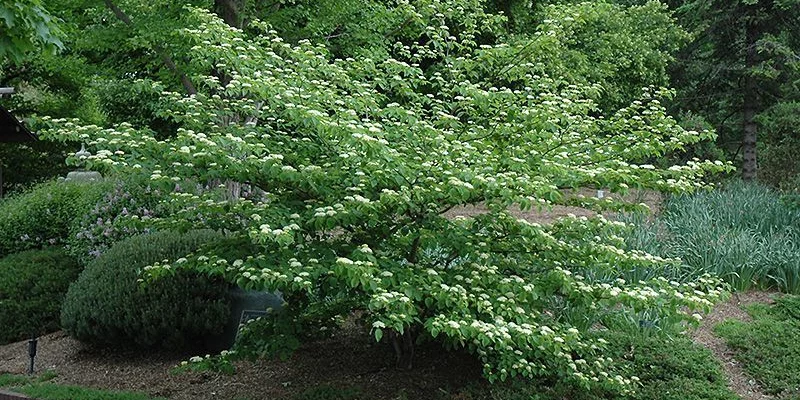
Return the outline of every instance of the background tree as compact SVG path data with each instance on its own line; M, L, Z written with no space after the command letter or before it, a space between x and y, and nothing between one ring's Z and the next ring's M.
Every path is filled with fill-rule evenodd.
M765 179L774 183L785 182L785 164L777 165L778 154L785 154L796 143L797 131L789 134L785 128L793 116L789 111L797 100L796 85L800 62L798 40L800 36L800 2L793 0L759 0L717 1L702 0L694 1L671 2L682 25L692 32L694 40L681 51L673 72L674 82L678 90L675 108L697 112L715 126L720 135L720 145L742 160L742 178L755 180L758 170L757 149L764 149L769 170L763 171Z
M0 4L0 61L4 62L9 61L16 63L20 62L34 51L44 51L53 52L62 48L61 33L55 19L44 7L41 0L3 0Z

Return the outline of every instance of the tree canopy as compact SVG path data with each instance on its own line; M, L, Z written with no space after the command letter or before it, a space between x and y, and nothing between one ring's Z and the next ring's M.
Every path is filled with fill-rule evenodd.
M41 0L3 0L0 5L0 61L10 61L16 63L21 62L24 58L37 49L51 52L64 47L60 37L61 33L57 25L56 20L43 6Z

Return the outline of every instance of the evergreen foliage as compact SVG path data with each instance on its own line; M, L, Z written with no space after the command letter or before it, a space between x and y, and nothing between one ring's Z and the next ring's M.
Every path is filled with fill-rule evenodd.
M62 328L72 336L83 342L102 347L131 348L179 348L201 344L206 336L220 333L228 316L227 285L192 273L182 273L160 282L142 287L138 277L144 267L161 260L182 257L206 244L220 239L222 235L209 231L191 231L186 233L160 232L137 236L121 241L88 265L74 284L70 285L61 313Z

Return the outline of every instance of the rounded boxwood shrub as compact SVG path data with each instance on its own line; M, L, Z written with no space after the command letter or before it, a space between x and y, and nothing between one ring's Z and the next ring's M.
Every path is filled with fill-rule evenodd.
M82 342L103 347L176 348L199 345L206 336L220 334L229 314L228 285L224 282L187 272L143 285L138 282L140 272L145 266L167 259L174 260L194 251L204 244L222 239L223 235L208 229L183 233L165 231L136 236L119 242L98 258L89 263L76 282L70 286L62 309L61 322L65 331Z
M70 283L76 279L81 269L78 262L61 249L46 249L42 250L30 250L0 258L0 344L23 340L33 334L39 335L57 330L59 326L58 321L61 305Z
M73 221L85 215L102 197L109 187L105 182L90 183L52 181L38 185L28 191L0 201L0 257L25 250L40 248L64 243L68 237Z

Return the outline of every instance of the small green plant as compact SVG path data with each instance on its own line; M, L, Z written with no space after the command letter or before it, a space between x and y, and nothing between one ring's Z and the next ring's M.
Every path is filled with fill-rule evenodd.
M166 231L138 236L119 242L99 258L89 264L74 284L70 286L62 311L61 319L64 329L71 335L84 342L100 346L127 347L181 347L187 345L195 345L207 336L220 333L228 315L227 284L191 273L182 273L163 281L145 286L141 286L139 274L147 265L167 259L175 260L188 254L202 245L223 238L221 234L206 230L183 233Z
M751 322L728 320L715 327L715 332L725 339L728 345L735 350L735 356L749 373L759 382L767 393L775 395L782 399L800 396L800 360L800 298L796 296L787 296L776 301L776 305L770 306L760 304L749 306L748 311L753 318Z
M76 279L81 269L80 265L62 249L46 249L44 250L29 250L0 259L0 328L0 344L7 343L54 331L59 328L58 318L61 305L70 283Z
M175 373L179 373L187 371L199 372L210 371L219 372L230 375L235 372L235 368L232 362L236 353L232 351L223 350L219 355L212 355L208 354L203 357L199 356L192 356L189 360L181 362L179 366L172 371Z

